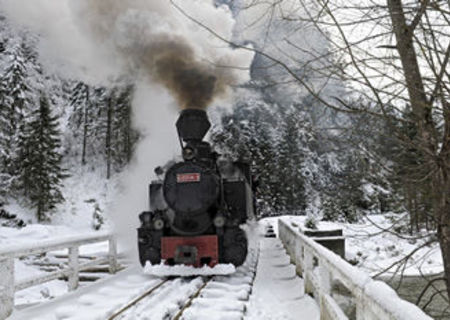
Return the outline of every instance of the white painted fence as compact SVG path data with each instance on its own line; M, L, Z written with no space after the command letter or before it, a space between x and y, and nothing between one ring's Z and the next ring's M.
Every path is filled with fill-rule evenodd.
M0 249L0 319L6 319L11 313L14 307L14 292L63 277L68 277L68 287L70 291L74 290L78 287L79 277L79 271L93 267L100 264L109 263L109 272L114 274L117 270L117 248L115 240L110 233L103 232L87 236L76 236L64 238L57 241L44 241L37 243L24 246L11 246L6 249ZM63 249L68 249L68 264L67 268L35 277L31 277L16 283L14 275L14 259L34 255L40 254ZM82 264L79 263L79 247L85 245L105 241L109 241L109 251L105 257L96 259Z
M433 320L416 306L400 298L393 289L383 282L374 280L368 275L350 264L332 252L300 232L297 226L279 219L278 225L279 229L279 236L291 258L297 267L297 271L304 279L306 293L312 294L320 306L321 314L321 320L342 320L346 319L367 320ZM356 310L352 315L344 313L335 298L338 290L345 287Z

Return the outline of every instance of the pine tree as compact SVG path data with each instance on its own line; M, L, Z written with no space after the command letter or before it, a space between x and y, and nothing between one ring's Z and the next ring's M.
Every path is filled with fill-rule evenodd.
M15 132L27 111L29 111L31 103L30 97L32 96L31 89L27 80L28 75L26 55L29 49L23 42L13 46L7 54L9 55L9 60L4 75L1 80L2 85L10 92L4 102L4 107L9 111L9 129L11 132Z
M307 143L309 138L310 132L308 132L302 117L303 115L294 105L285 109L283 117L283 121L280 125L279 136L277 143L278 157L277 161L278 173L283 178L280 180L279 193L280 193L278 207L279 210L286 211L291 214L296 213L303 213L306 208L305 180L303 176L303 168L308 147Z
M4 50L5 64L3 74L0 79L0 186L2 190L0 197L4 198L12 195L17 173L17 164L15 160L17 156L16 152L18 142L19 132L25 116L31 109L32 101L32 90L29 85L29 68L26 53L29 51L23 41L17 43L9 40L8 45Z
M118 89L115 107L113 123L114 131L113 129L114 153L114 161L116 166L116 170L120 170L131 161L133 151L138 138L138 134L132 127L132 99L134 91L134 87L130 85L123 88Z
M38 221L44 221L49 219L51 213L57 204L64 200L60 188L61 188L62 180L65 176L64 171L61 167L61 161L62 155L58 152L61 146L60 133L58 127L58 116L51 116L51 107L48 99L43 92L41 95L39 108L31 114L30 122L26 125L20 137L19 148L20 176L21 189L23 190L25 196L30 200L32 207L36 208L36 213Z
M81 128L82 132L81 139L81 164L85 165L87 161L86 159L88 146L88 140L91 133L92 122L94 121L93 116L93 110L91 110L91 91L92 91L91 87L86 84L82 82L77 82L74 86L72 90L72 94L70 98L70 103L73 109L72 113L69 120L70 126L75 134L77 135L78 130Z
M9 116L8 108L4 107L6 102L4 102L7 98L7 91L5 87L3 82L0 82L0 203L3 203L11 188L13 180L10 171L11 157L10 150L9 146L11 138Z

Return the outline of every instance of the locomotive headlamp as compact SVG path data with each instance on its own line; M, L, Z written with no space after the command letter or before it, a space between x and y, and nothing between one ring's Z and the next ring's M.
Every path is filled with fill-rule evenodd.
M226 220L224 216L220 215L218 215L214 218L213 222L215 227L220 228L222 228L225 224Z
M189 146L188 146L183 149L183 153L182 153L184 161L185 160L190 160L194 159L196 154L195 149Z
M153 226L155 230L162 230L164 227L164 221L160 218L158 218L153 221Z

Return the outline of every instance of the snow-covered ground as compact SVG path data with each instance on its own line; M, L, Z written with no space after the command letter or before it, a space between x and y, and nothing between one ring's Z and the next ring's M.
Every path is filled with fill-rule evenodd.
M346 259L370 274L374 275L383 270L404 257L428 240L428 237L402 235L398 235L393 227L393 222L402 220L402 215L371 215L359 222L354 224L333 222L318 222L318 229L329 229L342 228L346 239ZM409 259L407 265L403 271L405 275L413 276L423 274L435 274L443 272L443 263L439 244L435 243L419 250ZM296 223L300 226L304 226L306 216L284 216L280 218ZM267 218L263 220L271 223L277 229L277 221L280 217L274 218ZM397 267L393 267L389 272L394 272Z
M107 214L108 208L114 199L119 182L119 176L115 175L110 180L106 180L103 166L99 165L99 169L95 169L91 166L81 167L70 161L63 165L69 170L65 173L69 176L63 180L64 185L62 191L64 198L64 202L57 205L57 207L51 217L51 226L66 226L72 230L76 230L80 232L88 232L94 230L94 225L96 222L94 218L94 213L99 213L104 221L103 229L108 228L111 224ZM26 203L12 199L8 199L8 203L4 207L7 212L15 215L29 225L37 224L36 215L36 209L30 208ZM44 237L48 233L42 229L44 232Z
M15 297L15 305L19 307L44 302L65 294L68 292L67 285L65 281L58 280L54 280L43 284L32 287L16 292ZM35 267L30 266L22 261L18 260L15 263L15 274L17 280L34 276L40 276L44 274L44 272L39 270Z

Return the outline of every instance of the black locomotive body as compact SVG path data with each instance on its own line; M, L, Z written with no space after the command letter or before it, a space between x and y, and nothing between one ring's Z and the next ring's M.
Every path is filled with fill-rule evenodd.
M166 165L164 168L158 167L155 171L162 179L152 182L149 189L150 203L150 211L144 212L139 216L141 224L138 230L138 245L140 260L143 267L148 261L152 264L159 264L163 259L168 265L183 264L199 267L204 265L213 266L219 263L231 263L237 267L244 262L247 254L247 239L245 233L239 226L254 214L250 169L248 165L219 159L218 155L203 139L210 127L206 111L194 109L183 110L176 124L182 148L183 161Z

